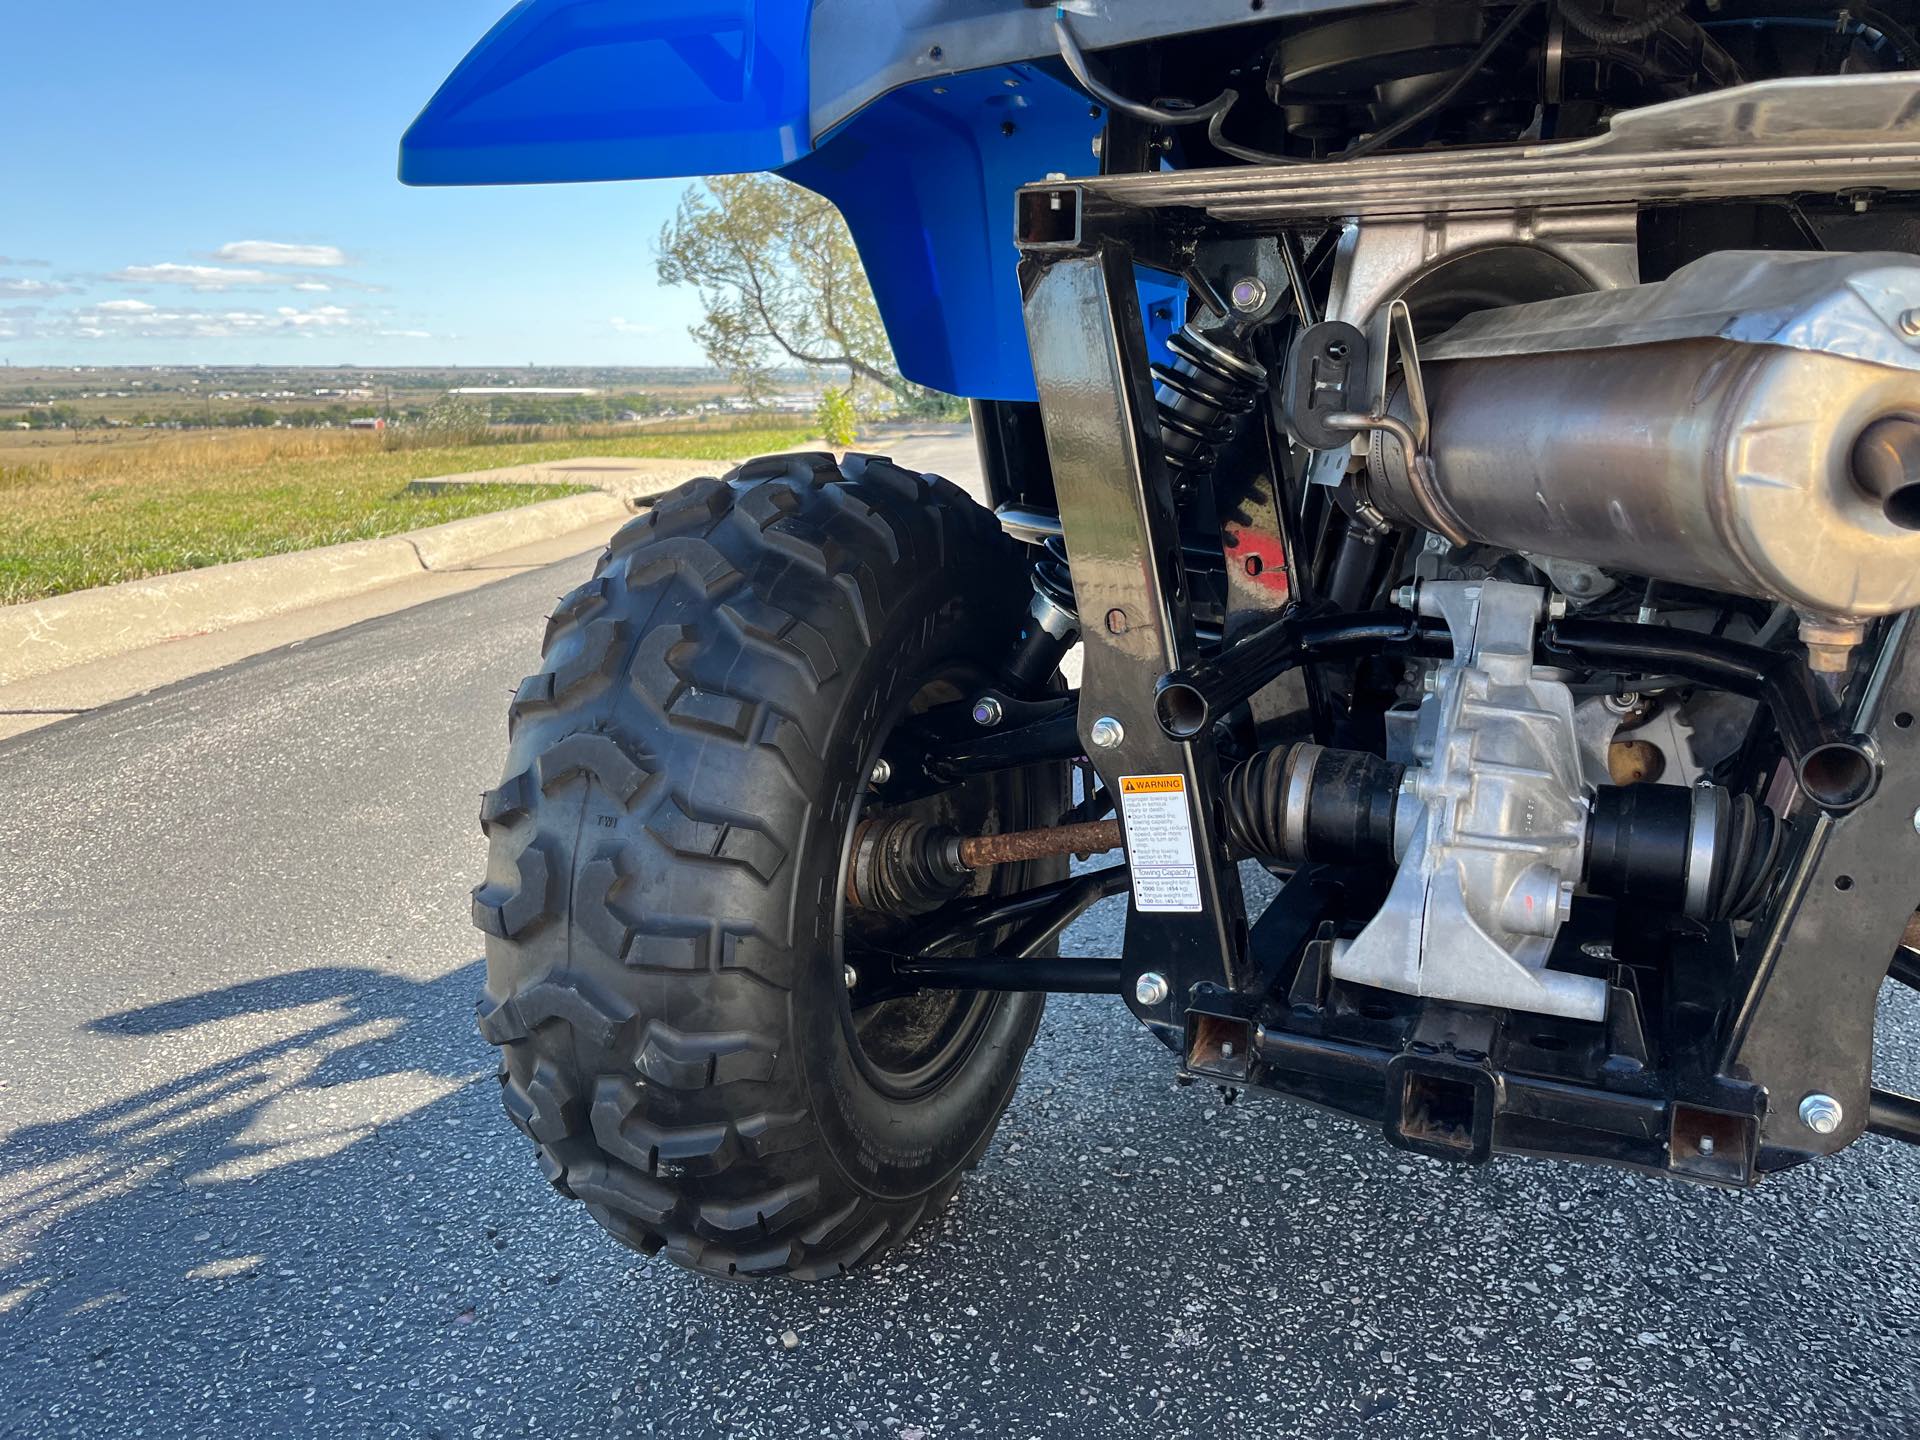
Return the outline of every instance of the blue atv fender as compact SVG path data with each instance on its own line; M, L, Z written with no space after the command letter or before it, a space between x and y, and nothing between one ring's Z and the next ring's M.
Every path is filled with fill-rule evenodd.
M662 178L771 171L825 196L845 215L868 274L902 374L919 384L974 399L1032 400L1035 392L1021 316L1013 232L1014 190L1051 173L1089 174L1103 113L1077 90L1034 64L1017 62L897 83L828 123L810 82L811 0L521 0L464 59L409 128L401 146L400 179L421 186L520 184ZM1143 309L1155 347L1183 321L1184 287L1143 274ZM875 7L874 24L887 24L885 7Z

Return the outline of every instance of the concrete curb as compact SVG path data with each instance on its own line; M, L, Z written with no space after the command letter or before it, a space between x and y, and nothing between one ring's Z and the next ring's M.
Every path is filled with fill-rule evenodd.
M395 536L237 562L82 591L0 609L0 686L164 642L279 615L331 600L357 595L426 572L456 568L492 554L632 514L631 507L609 494L587 493L451 522Z
M633 505L605 493L588 493L473 517L411 532L396 538L406 540L418 554L421 570L443 570L461 566L507 549L564 534L598 522L635 514Z
M590 456L433 477L409 483L409 490L435 494L465 486L488 484L560 484L595 488L624 500L637 501L652 499L696 477L723 475L742 462L664 458L632 459Z

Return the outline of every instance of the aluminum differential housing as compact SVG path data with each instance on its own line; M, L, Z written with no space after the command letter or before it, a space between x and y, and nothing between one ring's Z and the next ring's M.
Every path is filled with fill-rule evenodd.
M1436 671L1433 691L1422 704L1414 764L1406 771L1396 821L1399 866L1385 903L1357 938L1335 945L1331 972L1340 979L1416 995L1596 1021L1605 1013L1606 985L1598 978L1546 969L1548 958L1583 871L1589 811L1571 692L1555 673L1533 664L1535 627L1543 616L1547 595L1537 587L1488 582L1428 582L1417 591L1419 612L1444 619L1452 635L1455 657Z

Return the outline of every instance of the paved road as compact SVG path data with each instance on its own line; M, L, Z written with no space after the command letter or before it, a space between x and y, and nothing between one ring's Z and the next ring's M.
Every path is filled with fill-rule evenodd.
M615 1248L578 1209L552 1196L501 1115L470 1009L481 978L465 892L483 863L474 800L495 777L508 690L532 658L543 608L586 569L578 560L436 601L0 744L0 956L10 996L0 1037L0 1427L6 1435L226 1434L840 1436L919 1440L959 1436L1910 1436L1920 1432L1920 1155L1877 1140L1750 1195L1726 1195L1586 1169L1515 1160L1468 1172L1388 1151L1358 1128L1273 1101L1174 1087L1167 1057L1109 1000L1056 1001L1007 1120L983 1165L936 1224L872 1271L816 1288L716 1286ZM1920 1077L1920 1006L1905 994L1885 1000L1884 1073ZM1071 943L1092 954L1116 943L1110 910L1082 921Z

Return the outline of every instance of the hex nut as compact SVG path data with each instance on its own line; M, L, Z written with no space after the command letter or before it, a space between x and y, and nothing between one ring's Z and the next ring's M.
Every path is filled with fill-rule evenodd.
M1839 1129L1844 1113L1840 1103L1832 1096L1817 1092L1808 1095L1800 1102L1799 1116L1805 1127L1819 1135L1831 1135Z

